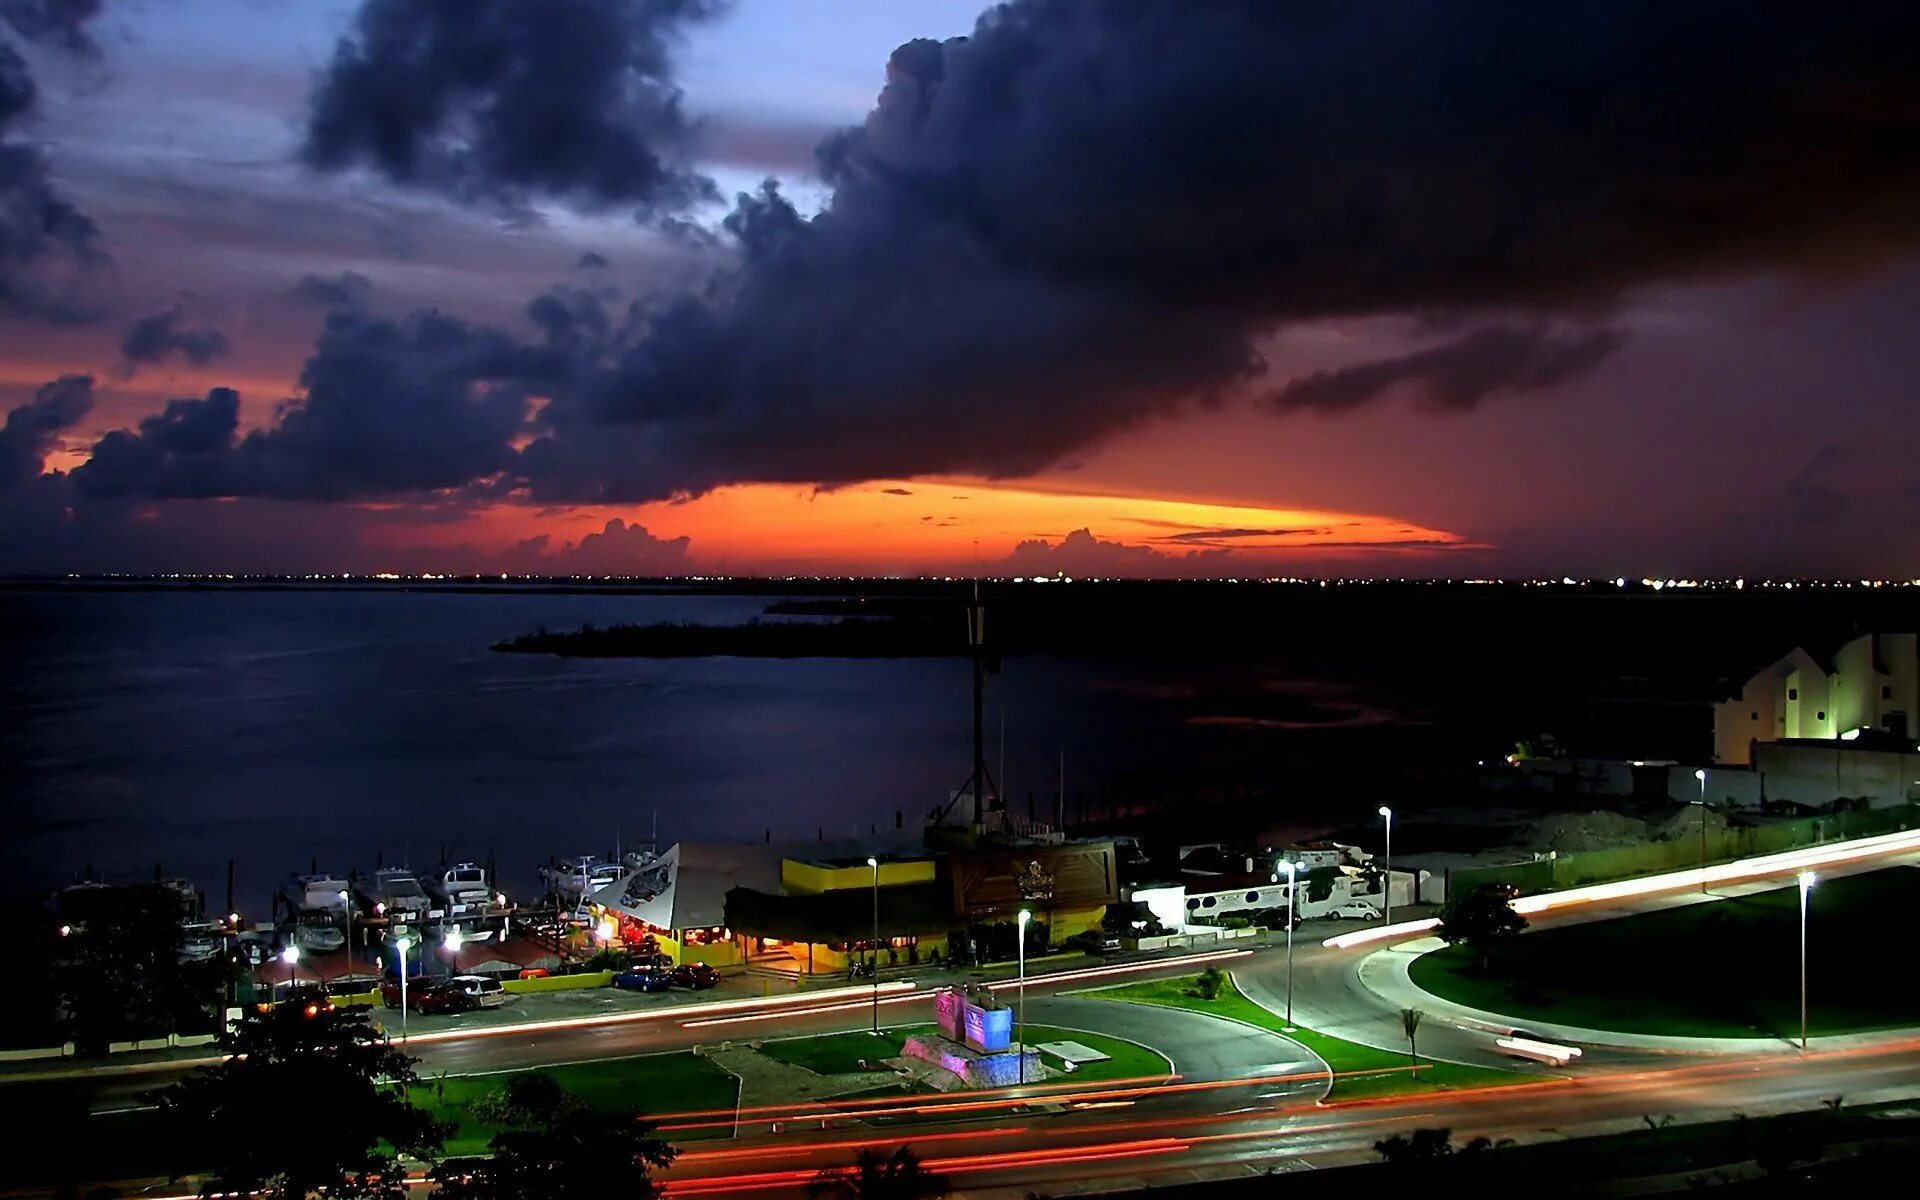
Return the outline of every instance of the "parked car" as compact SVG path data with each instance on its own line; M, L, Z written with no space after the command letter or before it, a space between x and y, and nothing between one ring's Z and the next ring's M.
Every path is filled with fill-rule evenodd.
M500 1006L512 1000L511 994L507 993L499 980L477 975L460 975L452 978L448 985L464 992L473 999L478 1007L487 1008Z
M423 1014L449 1014L469 1011L479 1006L478 1001L457 985L451 982L416 992L410 989L409 999L414 1011Z
M636 990L646 992L664 991L672 986L672 976L670 971L649 967L628 969L613 976L611 982L615 988L626 990Z
M1347 919L1370 920L1380 919L1382 915L1380 910L1371 905L1358 902L1350 902L1335 906L1328 915L1337 919Z
M710 965L703 963L691 963L674 968L669 975L672 986L701 990L714 987L721 980L718 972Z
M445 977L409 978L405 992L405 1002L410 1011L425 1014L450 1013L466 1011L479 1006L478 1001ZM402 997L401 987L397 979L389 978L381 983L382 1003L388 1008L399 1008Z
M1090 929L1075 935L1067 940L1067 944L1073 948L1087 953L1100 954L1111 953L1120 950L1120 938L1112 933L1096 929Z

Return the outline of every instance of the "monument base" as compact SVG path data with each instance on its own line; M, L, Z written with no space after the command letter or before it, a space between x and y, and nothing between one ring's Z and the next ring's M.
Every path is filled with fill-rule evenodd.
M1021 1052L1013 1050L983 1053L936 1035L917 1035L906 1038L902 1051L903 1057L919 1059L952 1074L971 1088L994 1088L1016 1086L1022 1082L1033 1083L1042 1081L1050 1074L1042 1064L1039 1050L1030 1047ZM1025 1058L1024 1074L1021 1059Z

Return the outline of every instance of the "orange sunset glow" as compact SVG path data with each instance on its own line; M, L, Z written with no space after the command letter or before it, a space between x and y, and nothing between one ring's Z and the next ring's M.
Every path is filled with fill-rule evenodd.
M1077 529L1132 549L1165 574L1208 561L1210 574L1235 563L1311 569L1348 560L1431 559L1485 548L1457 534L1387 516L1165 497L1133 497L1003 485L956 477L923 480L882 481L829 491L775 484L727 487L687 501L542 512L502 505L480 511L469 521L397 528L383 534L383 544L395 550L461 546L503 549L544 533L556 549L602 529L613 518L643 526L659 539L688 537L690 567L708 571L899 573L971 572L973 567L1019 569L1005 561L1019 544L1039 540L1056 546Z

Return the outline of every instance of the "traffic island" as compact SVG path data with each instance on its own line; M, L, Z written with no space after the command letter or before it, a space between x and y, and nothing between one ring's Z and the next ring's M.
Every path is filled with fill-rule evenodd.
M1328 1098L1341 1101L1387 1096L1443 1092L1539 1082L1538 1076L1413 1057L1325 1035L1297 1025L1289 1026L1282 1017L1245 996L1229 972L1210 998L1200 975L1122 985L1080 993L1087 998L1177 1008L1251 1026L1295 1042L1325 1062L1332 1077Z
M1607 920L1531 931L1497 948L1483 968L1477 954L1463 945L1434 950L1412 960L1408 975L1415 986L1446 1001L1508 1018L1516 1027L1538 1024L1657 1037L1797 1040L1800 1033L1800 902L1797 884ZM1807 1029L1815 1037L1920 1026L1920 995L1901 985L1900 947L1888 940L1888 929L1920 903L1920 870L1900 867L1815 881L1809 894L1807 912Z

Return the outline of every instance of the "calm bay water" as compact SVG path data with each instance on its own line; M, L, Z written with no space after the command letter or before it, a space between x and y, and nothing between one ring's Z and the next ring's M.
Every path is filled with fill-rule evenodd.
M447 858L495 860L508 889L531 890L536 863L644 839L657 812L660 837L786 838L845 833L922 814L962 783L969 765L968 666L961 660L561 659L490 652L491 641L537 627L684 620L731 622L755 618L772 598L702 595L461 594L406 591L76 591L0 591L0 817L7 893L53 887L89 869L121 877L163 870L194 879L213 906L222 903L227 858L238 858L238 902L256 912L289 871L407 861L421 869ZM1137 745L1170 719L1153 712L1154 689L1115 669L1066 660L1018 659L999 688L1008 710L1008 795L1053 791L1057 748L1068 748L1075 772L1107 769L1117 746Z

